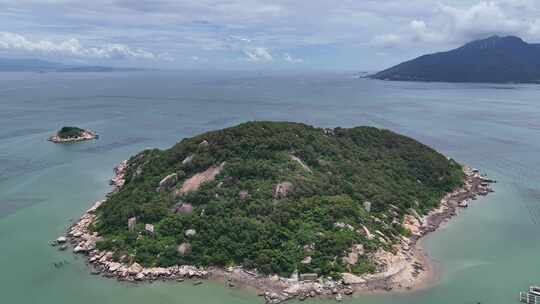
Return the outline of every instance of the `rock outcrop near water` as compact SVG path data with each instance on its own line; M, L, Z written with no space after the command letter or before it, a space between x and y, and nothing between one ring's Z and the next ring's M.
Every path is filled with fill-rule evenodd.
M490 192L489 181L475 170L466 167L409 138L388 131L369 127L321 129L295 123L252 122L186 139L167 150L145 150L119 165L111 182L114 188L105 201L97 203L67 232L75 252L87 255L95 273L130 281L165 279L174 280L211 278L227 280L230 286L251 286L257 288L268 303L278 303L288 299L320 296L340 298L357 290L413 288L429 277L429 265L416 243L419 238L435 229L445 220L456 214L463 204Z

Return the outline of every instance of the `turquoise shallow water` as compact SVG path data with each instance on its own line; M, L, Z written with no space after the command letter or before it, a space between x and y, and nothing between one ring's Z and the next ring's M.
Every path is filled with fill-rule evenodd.
M49 247L48 242L61 234L70 223L107 191L112 169L118 162L147 147L167 147L184 137L250 120L293 120L325 127L369 125L387 128L409 135L464 163L480 168L498 181L495 194L476 202L450 225L428 237L424 242L428 252L441 272L440 279L433 288L411 293L356 297L345 301L352 303L475 303L504 304L517 302L517 293L532 283L540 283L540 157L540 86L525 85L391 83L356 79L340 74L222 74L149 72L145 73L91 74L0 74L0 270L0 296L3 303L263 303L254 293L225 288L222 284L209 282L195 288L189 283L159 283L134 286L90 275L82 259ZM102 135L100 140L73 145L55 145L44 140L56 129L67 123L92 128ZM56 269L52 263L66 260L66 266Z

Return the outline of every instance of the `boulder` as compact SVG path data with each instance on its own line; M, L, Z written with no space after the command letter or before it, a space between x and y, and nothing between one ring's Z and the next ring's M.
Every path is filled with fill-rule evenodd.
M121 268L121 263L116 262L112 262L108 264L108 269L110 272L114 272Z
M136 217L132 217L128 219L128 229L129 231L133 231L135 229L136 223Z
M193 212L193 208L194 209L192 204L188 203L178 202L173 208L173 212L179 214L190 214Z
M178 176L176 173L172 173L167 176L160 181L158 186L156 190L157 192L161 192L174 186L178 181Z
M186 229L185 236L187 237L191 237L196 235L196 230L194 229L188 229L187 231Z
M340 222L338 222L334 224L334 227L341 229L347 229L353 231L354 229L354 227L349 224L347 224Z
M303 264L310 264L312 261L312 257L310 256L308 256L304 258L301 262Z
M371 202L367 201L366 200L363 204L363 206L367 213L368 211L368 214L371 210L371 204L372 206Z
M191 245L189 243L185 242L183 243L181 243L177 248L178 253L183 256L190 253L191 249Z
M87 248L82 245L77 245L73 250L74 253L86 253L88 250L88 248Z
M359 232L367 237L368 240L370 240L374 239L374 237L369 230L365 225L362 225L362 230L358 231Z
M150 224L145 224L145 231L153 235L154 233L154 225Z
M277 199L281 199L286 198L289 193L293 191L294 186L291 182L285 181L286 182L282 182L276 185L274 192L274 198Z
M127 269L128 273L134 275L132 274L137 274L143 271L143 267L139 264L138 263L134 263Z
M194 157L194 155L190 155L186 157L182 162L183 166L184 165L191 163Z
M347 285L354 284L362 284L366 283L366 280L362 278L351 273L342 273L342 279L343 283Z
M284 290L284 292L290 295L294 295L298 294L301 288L300 284L294 284Z
M58 244L62 244L66 242L67 240L67 238L63 236L59 237L56 239L56 241Z

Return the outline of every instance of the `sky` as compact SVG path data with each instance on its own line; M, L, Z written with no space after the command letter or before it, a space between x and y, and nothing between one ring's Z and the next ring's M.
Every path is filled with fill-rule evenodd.
M171 69L270 69L376 71L422 54L455 48L469 41L494 35L517 35L529 42L540 42L540 0L289 0L191 0L0 0L0 58L36 58L66 63Z

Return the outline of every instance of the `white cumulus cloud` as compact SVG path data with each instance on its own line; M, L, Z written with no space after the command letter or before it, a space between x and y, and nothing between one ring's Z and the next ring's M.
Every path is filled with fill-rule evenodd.
M255 62L269 62L274 60L273 56L271 54L266 48L260 47L251 47L253 48L248 48L244 50L244 54L246 55L248 61Z
M166 56L157 55L151 52L140 49L132 48L124 44L109 44L100 46L88 47L81 44L80 41L74 38L58 42L44 39L38 40L33 40L19 34L10 32L0 32L0 50L42 54L49 55L58 55L74 57L106 59L122 59L127 58L148 59L152 60L159 59L169 60L170 58Z

